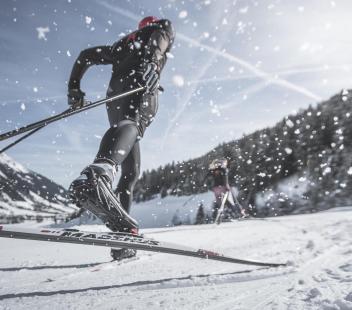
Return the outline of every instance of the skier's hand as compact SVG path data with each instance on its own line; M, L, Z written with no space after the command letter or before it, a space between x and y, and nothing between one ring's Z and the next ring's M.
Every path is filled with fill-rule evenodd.
M71 109L76 109L80 108L85 105L85 101L84 99L85 93L83 92L79 89L69 89L68 94L68 104L73 108Z
M145 69L143 73L142 78L145 83L146 91L149 93L153 93L158 89L159 85L159 75L157 71L157 66L156 64L151 62L152 63L148 63L145 65Z

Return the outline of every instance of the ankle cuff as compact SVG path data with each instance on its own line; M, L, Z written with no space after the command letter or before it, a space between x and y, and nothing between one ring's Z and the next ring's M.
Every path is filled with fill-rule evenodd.
M107 158L96 158L93 163L107 163L115 167L118 165L112 160Z

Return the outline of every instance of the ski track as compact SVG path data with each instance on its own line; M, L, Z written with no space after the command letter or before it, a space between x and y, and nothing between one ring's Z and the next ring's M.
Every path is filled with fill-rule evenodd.
M289 267L271 268L262 268L209 261L157 253L139 252L137 257L120 262L109 262L108 249L78 245L52 244L42 242L4 239L0 239L0 247L6 251L0 251L0 309L144 309L207 309L212 310L235 309L303 309L344 310L352 309L352 208L315 214L284 217L261 221L244 221L214 225L191 226L166 229L150 229L145 231L146 235L161 240L220 251L236 257L278 262L289 261Z

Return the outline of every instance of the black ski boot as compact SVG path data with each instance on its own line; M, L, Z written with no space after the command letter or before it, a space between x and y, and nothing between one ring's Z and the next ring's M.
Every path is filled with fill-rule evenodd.
M113 231L129 232L134 229L138 229L138 224L123 208L118 198L114 193L112 189L112 185L116 171L115 165L109 162L98 162L90 165L84 169L79 177L73 181L69 189L71 198L78 206L88 210L98 217L100 219Z
M136 256L137 251L133 249L122 248L120 249L111 248L110 254L113 260L120 261L127 258L131 258Z
M110 254L113 260L119 261L127 258L131 258L136 256L137 251L133 249L121 248L111 248ZM139 233L138 229L134 229L130 230L126 228L124 231L125 232L126 232L133 235L138 235Z

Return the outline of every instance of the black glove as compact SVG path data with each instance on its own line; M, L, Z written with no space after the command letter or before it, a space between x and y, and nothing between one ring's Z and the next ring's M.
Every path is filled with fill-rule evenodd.
M79 89L69 89L68 92L68 103L72 108L73 109L77 109L83 107L85 103L84 99L85 93L83 92Z
M157 66L156 64L151 62L152 63L146 63L145 65L145 69L143 73L142 78L145 83L146 91L149 93L153 93L158 89L159 85L159 75L157 71Z

